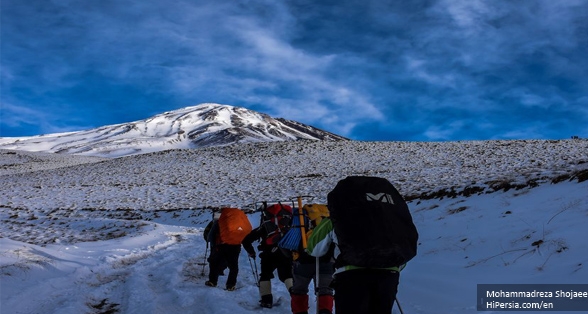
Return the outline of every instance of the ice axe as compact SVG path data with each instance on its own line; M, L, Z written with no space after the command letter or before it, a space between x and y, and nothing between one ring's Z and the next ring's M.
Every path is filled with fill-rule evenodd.
M307 243L305 225L304 216L302 208L302 197L298 196L300 197L297 197L298 209L300 228L301 232L302 244L304 251L307 247Z

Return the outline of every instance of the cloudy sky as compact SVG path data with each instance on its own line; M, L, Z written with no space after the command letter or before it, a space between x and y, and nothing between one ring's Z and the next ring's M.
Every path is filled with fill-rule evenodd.
M486 0L343 1L205 0L1 0L1 86L0 137L12 137L80 130L143 119L162 112L207 102L239 106L305 123L358 140L442 141L447 140L528 139L558 139L573 136L588 137L588 0L534 0L524 1Z

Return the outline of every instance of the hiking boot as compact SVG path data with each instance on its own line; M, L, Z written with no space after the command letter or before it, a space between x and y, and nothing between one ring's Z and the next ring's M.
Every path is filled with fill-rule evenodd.
M261 307L266 308L267 308L271 309L273 306L273 304L271 303L265 302L260 300L259 302Z
M226 286L226 290L229 291L234 291L236 290L236 286Z
M205 284L207 286L212 287L216 287L217 285L217 284L210 281L206 281Z
M268 308L272 308L273 306L273 296L272 294L268 294L262 296L260 301L259 302L261 307Z

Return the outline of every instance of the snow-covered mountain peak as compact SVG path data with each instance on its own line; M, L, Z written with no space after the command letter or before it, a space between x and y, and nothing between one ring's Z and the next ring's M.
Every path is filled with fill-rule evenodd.
M211 103L205 103L162 113L146 119L127 123L105 126L91 130L17 138L0 138L0 149L8 149L73 154L90 156L115 157L174 149L220 146L241 143L302 140L348 140L343 137L294 121L278 118L273 118L268 115L244 108Z

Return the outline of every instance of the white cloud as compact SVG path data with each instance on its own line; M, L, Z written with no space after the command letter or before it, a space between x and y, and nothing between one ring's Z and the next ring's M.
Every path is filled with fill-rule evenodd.
M0 110L3 117L1 123L11 128L17 128L24 125L33 125L38 127L42 134L58 133L83 130L94 126L72 124L65 124L65 126L60 126L58 122L63 122L64 117L60 116L60 112L56 112L48 107L38 107L34 108L27 106L16 105L12 103L4 102L0 105Z
M18 106L8 102L3 101L0 107L1 114L2 118L2 124L8 127L13 128L17 128L23 125L32 125L45 124L45 120L47 119L47 113L43 110L36 110L29 107ZM0 134L0 138L5 135Z
M464 123L461 121L455 121L450 123L442 125L436 125L428 127L424 133L424 135L428 140L435 141L442 141L451 139L455 134L455 133L459 133L460 129L463 127Z
M455 23L465 31L474 33L479 32L484 20L494 11L487 6L487 1L477 0L441 0L438 5L439 8L445 8Z
M348 134L355 123L349 122L359 118L367 120L379 120L383 118L382 112L369 100L369 96L338 79L331 76L329 72L335 65L335 55L316 55L294 47L289 43L287 37L283 37L280 29L269 29L262 27L257 20L241 18L229 20L222 28L235 31L230 35L240 40L235 44L241 48L238 57L231 49L220 47L210 47L218 53L211 54L210 67L206 72L219 74L212 77L203 77L196 75L186 79L199 69L182 68L178 69L180 73L186 73L179 79L173 79L184 90L188 90L193 83L195 88L211 80L224 93L228 92L250 102L254 99L256 103L267 108L270 114L310 123L327 123L331 131ZM297 95L276 97L271 91L281 89L298 90ZM255 93L256 88L268 91L268 95ZM233 71L242 72L242 76L234 76L226 73Z
M136 109L142 106L133 96L148 100L173 99L172 104L161 102L162 111L203 102L218 102L254 107L271 114L315 125L349 137L355 126L375 122L381 123L381 129L391 129L397 121L386 114L399 112L390 106L413 106L422 116L417 119L431 126L436 110L479 112L489 110L507 110L516 104L495 101L506 95L518 99L522 108L552 108L556 106L582 112L581 104L574 101L587 87L583 72L587 60L578 52L586 41L582 27L585 17L583 0L513 3L506 1L458 0L440 0L424 8L420 6L372 5L368 15L359 20L321 22L319 27L308 21L309 16L319 16L329 7L315 6L316 11L300 13L282 2L231 3L178 1L172 5L164 1L137 2L85 3L63 0L49 3L37 0L18 7L19 13L31 20L3 22L3 34L16 34L11 38L3 36L3 92L10 97L13 87L29 91L47 108L52 103L99 105L111 100L109 90L121 91L120 101ZM364 6L342 2L338 9L342 14ZM431 129L430 138L445 138L448 131ZM545 87L561 78L556 84L568 84L569 88ZM84 99L87 90L99 96ZM132 90L130 97L123 93ZM50 94L53 99L42 98Z
M405 56L406 69L409 75L416 79L432 85L443 87L452 88L457 88L456 78L454 74L449 71L445 72L445 71L440 74L436 74L431 71L427 69L427 61L420 59L416 59L410 56Z

